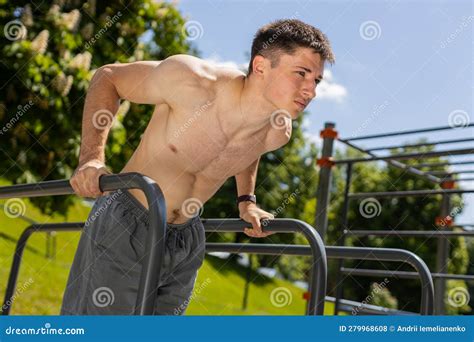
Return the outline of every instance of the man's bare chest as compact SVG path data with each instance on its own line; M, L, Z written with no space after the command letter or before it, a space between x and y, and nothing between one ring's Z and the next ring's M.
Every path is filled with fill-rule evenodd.
M206 111L183 114L161 113L166 115L155 117L156 122L151 124L162 128L150 130L145 134L144 139L149 154L153 155L157 167L168 167L212 179L225 179L238 173L247 167L263 154L281 146L288 141L282 130L275 130L271 127L257 131L251 134L247 134L248 127L242 128L238 126L234 129L231 125L238 125L242 123L232 118L233 113L227 113L229 118L221 118L210 106Z

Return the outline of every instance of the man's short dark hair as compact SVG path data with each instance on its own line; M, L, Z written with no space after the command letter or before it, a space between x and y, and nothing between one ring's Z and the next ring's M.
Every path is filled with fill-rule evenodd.
M292 55L298 47L303 47L312 48L315 52L320 54L322 59L333 64L335 61L335 57L332 51L328 38L318 29L297 19L281 19L261 27L257 32L252 43L251 57L248 72L249 76L252 72L252 64L255 56L260 55L271 60L271 66L274 67L278 66L280 55L284 53Z

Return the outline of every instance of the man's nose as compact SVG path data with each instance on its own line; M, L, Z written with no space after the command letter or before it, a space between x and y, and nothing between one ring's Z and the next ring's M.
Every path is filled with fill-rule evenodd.
M308 103L314 98L316 97L316 89L314 86L308 87L310 86L306 86L303 90L302 93L305 99Z

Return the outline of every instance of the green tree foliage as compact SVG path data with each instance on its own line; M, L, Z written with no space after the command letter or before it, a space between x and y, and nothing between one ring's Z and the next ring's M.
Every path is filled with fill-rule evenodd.
M435 224L435 218L441 215L441 195L434 196L386 198L373 200L354 199L350 201L348 217L348 229L358 230L440 230ZM385 162L379 163L360 163L354 165L351 187L351 192L401 191L407 190L439 189L438 185L418 176L410 174L404 170L389 166ZM379 237L351 237L347 239L346 245L358 246L396 248L408 249L418 255L425 261L432 272L436 269L437 238L403 237ZM399 307L405 310L419 311L420 288L419 281L393 278L387 288L398 299ZM328 244L339 243L342 235L342 224L343 192L345 184L343 174L345 170L341 170L343 173L336 174L334 191L337 195L332 196L331 214L329 223ZM469 257L464 238L449 239L450 257L448 265L448 273L466 274ZM368 289L374 278L354 277L347 278L344 284L346 298L357 300L363 300L368 293L363 289ZM414 271L411 267L405 264L374 262L356 260L345 263L345 267L350 267L399 270L404 271ZM451 195L451 210L454 217L462 212L463 204L460 196ZM397 154L401 153L420 152L433 150L427 147L407 150L395 150L390 152ZM334 277L330 278L328 288L335 289ZM423 159L424 162L441 162L440 158ZM417 164L422 160L413 159L404 162L411 164ZM336 263L331 263L331 272L335 271ZM350 151L349 155L355 156L356 154Z
M185 21L173 3L148 0L130 1L63 0L36 2L0 0L0 25L1 37L0 76L2 80L0 90L0 133L1 145L0 174L13 183L30 183L45 180L70 178L78 160L83 107L88 85L95 70L105 64L119 62L123 63L141 60L160 60L177 53L197 53L186 40ZM123 102L116 123L112 128L106 149L106 162L114 172L119 172L133 152L152 113L152 107ZM74 197L57 197L33 199L35 204L48 214L55 210L64 213Z

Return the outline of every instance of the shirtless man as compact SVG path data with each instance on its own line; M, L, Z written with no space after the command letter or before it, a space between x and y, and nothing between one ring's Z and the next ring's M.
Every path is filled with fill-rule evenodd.
M325 62L335 62L327 37L317 29L298 20L278 20L259 29L253 41L248 75L233 69L216 67L198 58L186 55L175 55L156 62L147 61L123 64L109 64L98 69L91 82L85 102L81 150L78 167L70 182L77 195L97 198L82 235L71 270L60 314L133 314L148 224L147 204L144 194L138 190L120 190L106 194L101 193L98 180L100 175L109 173L105 165L104 147L111 124L104 125L104 114L116 113L121 98L137 103L155 105L154 113L135 152L121 172L139 172L156 181L163 191L167 207L167 232L165 257L154 314L184 314L199 268L203 262L205 245L204 228L199 217L199 208L211 198L229 177L236 176L239 214L241 218L253 226L244 232L251 237L264 237L270 234L261 230L260 219L274 217L257 206L253 197L259 160L261 155L285 145L291 137L291 123L316 95L316 85L321 81Z

